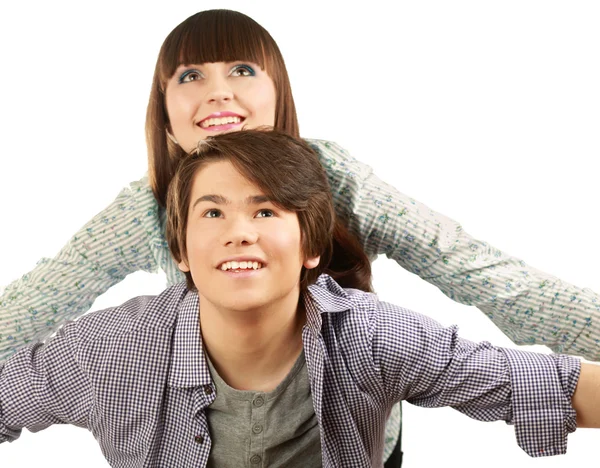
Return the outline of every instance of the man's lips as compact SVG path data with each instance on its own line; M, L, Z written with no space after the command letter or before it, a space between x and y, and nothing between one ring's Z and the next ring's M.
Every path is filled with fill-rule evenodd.
M236 261L234 260L221 263L217 268L222 271L246 271L259 270L263 268L263 263L259 261L247 260Z
M221 260L216 266L217 269L222 271L237 270L243 269L244 270L257 270L263 268L267 266L266 262L259 256L243 255L245 256L234 256Z

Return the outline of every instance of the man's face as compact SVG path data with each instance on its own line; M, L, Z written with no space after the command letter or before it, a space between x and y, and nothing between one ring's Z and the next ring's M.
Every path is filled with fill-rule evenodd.
M302 267L313 268L318 264L319 257L305 259L301 247L301 233L297 214L280 208L270 201L261 190L239 173L229 161L219 161L206 164L196 173L192 188L186 237L187 260L180 263L182 271L190 271L199 293L201 304L209 304L220 310L247 312L289 301L299 295L299 284Z

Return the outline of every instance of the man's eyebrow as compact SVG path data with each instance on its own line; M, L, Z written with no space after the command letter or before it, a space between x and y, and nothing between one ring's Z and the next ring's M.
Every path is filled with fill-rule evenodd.
M265 195L258 195L254 196L251 196L247 197L246 202L248 204L260 204L268 202L272 202L271 198Z
M210 202L217 204L224 205L231 203L228 199L221 195L212 194L208 194L202 196L195 200L192 206L192 211L196 206L196 205L203 201Z
M196 205L202 202L210 202L216 204L223 205L227 205L231 203L229 199L221 195L213 194L208 194L202 196L195 200L192 206L192 211L196 206ZM256 205L264 203L271 202L271 198L265 195L257 195L253 196L246 197L245 203L248 205Z

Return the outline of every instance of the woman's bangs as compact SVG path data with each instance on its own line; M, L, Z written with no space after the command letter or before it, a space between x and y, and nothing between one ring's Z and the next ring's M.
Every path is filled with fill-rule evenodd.
M183 64L198 64L220 62L246 61L259 65L267 74L271 64L267 62L269 43L264 31L257 28L255 24L236 22L214 22L201 22L180 25L165 42L160 58L160 75L163 86L173 75L178 67Z

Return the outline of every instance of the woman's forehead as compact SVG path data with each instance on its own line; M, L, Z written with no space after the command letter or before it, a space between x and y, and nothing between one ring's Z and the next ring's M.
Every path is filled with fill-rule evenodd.
M259 41L246 41L248 40L237 41L227 38L186 37L180 44L177 56L179 63L201 63L232 62L242 60L248 60L263 66L267 56L267 48Z
M201 67L214 64L221 64L229 66L242 63L250 65L257 67L262 70L261 64L256 63L251 60L247 60L242 58L238 58L233 60L206 61L200 62L196 62L182 61L177 65L176 70L183 68L192 67Z

